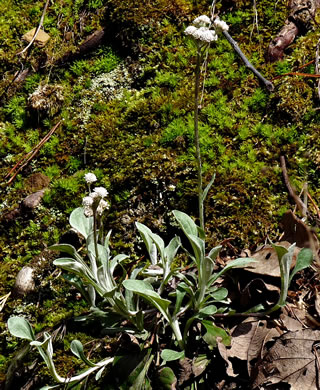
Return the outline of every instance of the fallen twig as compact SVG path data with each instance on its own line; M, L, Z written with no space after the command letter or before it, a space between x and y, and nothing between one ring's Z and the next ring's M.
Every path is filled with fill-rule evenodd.
M309 193L309 191L307 194L308 198L311 202L315 209L317 213L318 218L320 219L320 211L318 207Z
M25 52L31 47L35 40L40 30L43 26L43 23L47 8L50 0L47 0L41 16L39 24L37 29L32 39L26 47L21 51L17 53L17 55L21 55Z
M10 179L8 180L7 184L9 184L14 180L17 175L32 159L39 151L43 145L47 142L55 131L59 126L62 122L60 120L49 132L36 146L35 148L34 148L29 152L10 170L6 176L6 178L12 175Z
M237 43L230 35L227 31L223 31L223 33L225 37L242 60L247 68L253 72L256 76L265 86L269 91L273 91L274 87L272 83L264 78L261 74L250 62L241 50L238 44Z
M285 76L300 76L314 78L320 78L320 74L313 74L297 72L288 72L274 77L272 80L275 80Z

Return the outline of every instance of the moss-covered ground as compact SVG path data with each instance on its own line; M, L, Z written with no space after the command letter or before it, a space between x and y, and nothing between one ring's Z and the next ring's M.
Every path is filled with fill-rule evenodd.
M173 230L171 209L179 209L197 217L197 188L193 136L193 97L195 50L191 42L183 35L183 29L199 14L207 14L211 2L190 0L127 1L121 0L58 0L49 5L44 21L44 28L51 38L44 48L34 46L23 56L16 55L26 44L20 39L24 33L38 25L45 1L1 0L0 35L2 42L0 50L0 185L0 297L12 291L17 273L48 246L57 242L68 229L68 215L72 209L79 206L85 193L84 173L93 172L110 193L111 208L105 225L112 230L112 249L130 254L132 262L140 257L134 222L139 220L168 238ZM270 94L245 67L223 36L210 48L200 113L201 145L205 183L216 173L216 179L206 202L206 227L211 245L227 238L239 249L269 237L275 239L279 232L278 224L284 212L291 207L279 164L280 154L286 155L289 175L298 192L307 180L309 191L316 203L320 202L319 169L319 121L320 117L317 79L298 76L275 77L295 70L314 59L318 37L318 26L299 38L287 50L284 61L270 65L265 60L266 47L286 20L286 2L257 1L259 32L253 23L254 13L251 1L217 1L216 9L230 26L230 33L250 60L276 87ZM39 279L37 292L27 297L9 297L0 315L0 382L4 377L19 342L6 333L6 321L13 313L26 315L38 331L59 326L87 308L56 274L54 266L48 260ZM6 221L5 215L18 206L20 201L35 190L29 178L40 172L51 180L40 206L30 214L23 214L11 221ZM50 139L9 185L6 175L15 164L31 151L59 120L63 120ZM102 44L87 54L71 56L90 34L99 29L106 30ZM33 105L32 98L47 84L51 88L43 104ZM29 73L23 82L13 82L16 72L27 69ZM73 367L73 361L60 360L66 372ZM315 73L313 63L304 69L304 73Z

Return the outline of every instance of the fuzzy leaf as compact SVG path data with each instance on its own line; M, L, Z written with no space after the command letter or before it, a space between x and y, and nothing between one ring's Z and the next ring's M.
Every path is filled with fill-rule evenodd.
M217 307L213 305L210 305L205 307L199 311L199 315L203 318L203 316L209 316L215 314L217 311Z
M202 195L202 201L203 203L206 199L208 193L212 186L214 182L216 177L216 173L214 173L210 181L206 187L205 188Z
M85 217L84 212L84 208L80 207L72 211L69 220L70 225L75 229L82 235L83 235L86 240L88 236L89 235L93 228L93 217Z
M209 282L209 286L227 271L235 267L240 268L241 268L248 265L248 264L252 262L256 262L257 261L251 258L238 258L238 259L231 261L218 273L213 275Z
M197 226L191 218L191 217L184 213L180 211L174 209L173 213L180 226L188 238L190 234L191 235L198 236L198 230Z
M27 320L21 317L14 316L9 318L7 323L9 331L13 336L18 337L24 339L31 340L29 341L35 340L35 336L33 330L31 326Z
M166 260L168 261L169 265L171 264L181 244L181 240L180 237L176 236L170 241L170 242L166 248L165 247L165 252Z
M231 337L227 334L225 330L214 325L212 321L207 320L203 320L202 323L206 329L208 331L207 332L203 337L206 343L214 347L216 347L217 343L217 337L221 337L221 342L225 345L230 345L231 341Z
M153 290L152 285L144 281L138 280L132 280L128 279L128 280L123 281L123 286L128 290L132 291L141 296L146 300L153 304L162 314L167 321L169 321L169 317L168 308L171 302L169 300L161 298L159 294Z
M148 227L141 223L137 222L135 224L144 242L148 252L150 256L150 254L152 250L152 246L153 242L150 236L152 233L152 232Z
M172 361L184 358L185 356L185 355L184 351L177 351L169 349L164 349L161 353L161 357L165 362L170 361Z
M122 254L118 254L120 255L116 255L110 262L110 272L112 276L113 274L113 273L117 265L121 263L124 260L128 258L129 258L129 256Z
M95 364L86 358L85 353L84 355L83 347L82 343L78 340L73 340L71 343L70 350L71 348L72 353L86 364L90 366L90 367L94 367L97 365Z
M310 266L313 260L313 253L310 249L306 248L303 248L299 253L296 262L296 264L290 276L289 283L289 285L294 275L301 270Z

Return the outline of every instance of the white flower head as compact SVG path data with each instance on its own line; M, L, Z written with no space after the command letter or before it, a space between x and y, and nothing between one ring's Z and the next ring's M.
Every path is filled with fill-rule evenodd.
M93 201L94 201L92 197L88 196L87 196L83 198L82 202L84 210L84 213L86 217L90 217L93 216Z
M104 199L101 199L98 207L97 210L98 215L102 216L101 215L103 214L104 210L108 210L110 207L109 203L108 202L103 200Z
M193 21L193 24L197 27L206 27L210 26L211 22L210 18L209 17L205 15L202 15L198 17Z
M219 19L221 18L217 17L214 21L214 26L217 30L224 31L228 31L229 29L229 27L227 23Z
M205 27L201 27L197 29L193 35L193 37L197 40L208 43L212 42L217 40L217 36L215 32L213 30L209 30L209 29Z
M93 189L94 193L98 194L99 197L104 198L108 195L108 191L103 187L97 187Z
M186 35L190 35L193 36L193 35L197 29L197 28L193 26L190 26L186 28L184 32Z
M93 215L93 211L92 207L84 207L84 215L87 217L92 217Z
M87 197L84 197L82 203L84 207L91 207L93 203L93 198L89 196L85 196Z
M92 173L88 173L84 175L86 183L91 184L97 181L97 179L95 175L95 174Z

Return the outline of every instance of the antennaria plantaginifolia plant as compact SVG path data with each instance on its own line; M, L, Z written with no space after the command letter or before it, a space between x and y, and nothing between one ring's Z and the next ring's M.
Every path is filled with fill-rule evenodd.
M199 214L200 226L204 231L204 202L209 191L214 181L215 175L204 190L203 188L202 175L202 164L200 146L199 121L200 89L201 64L206 60L206 54L211 43L217 40L218 38L215 30L210 30L211 22L210 18L204 15L201 15L194 20L193 25L186 28L185 34L191 37L196 47L197 54L196 58L195 77L194 102L194 134L196 153L197 174L198 180L198 208ZM228 25L218 18L216 18L214 22L214 26L216 30L228 31Z
M194 20L194 25L187 28L185 32L193 39L197 50L197 57L195 73L194 110L194 125L198 182L199 227L186 213L175 210L173 215L190 245L190 251L183 247L181 238L175 235L166 246L163 239L146 226L137 221L136 226L143 240L150 258L151 266L147 263L142 266L138 266L128 273L123 265L128 256L121 254L112 257L110 247L110 231L104 236L102 218L109 205L105 199L109 193L101 186L91 190L91 185L97 181L93 174L86 174L85 178L89 188L89 194L83 200L83 207L76 208L70 215L70 225L85 238L85 250L79 252L73 246L65 244L51 246L51 249L62 252L65 256L53 261L56 266L66 271L65 278L68 282L80 291L90 307L91 313L81 319L86 321L93 317L100 320L105 332L124 332L141 338L142 349L148 350L139 363L143 368L138 371L131 388L140 388L154 359L159 361L159 356L166 362L183 358L188 352L190 334L197 332L198 342L203 341L211 347L216 345L219 336L224 344L230 343L230 338L225 330L214 324L214 315L222 313L228 314L233 312L229 308L228 290L217 283L218 279L232 268L245 266L254 260L247 258L241 258L231 261L220 272L215 269L216 261L221 245L208 251L206 247L204 227L204 202L214 179L203 190L199 127L200 83L201 65L205 57L209 44L217 39L216 31L210 30L211 20L204 15ZM57 373L53 360L53 348L51 335L45 331L43 341L37 340L30 325L25 319L18 317L11 317L8 322L8 327L12 335L29 340L31 345L36 347L44 360L53 378L57 383L75 385L92 373L96 372L96 379L100 377L107 366L117 363L119 356L108 357L96 363L86 357L81 342L74 340L71 344L71 352L90 368L70 378L63 378ZM289 270L293 252L292 247L286 252L276 247L279 258L282 281L281 295L278 304L267 312L275 311L285 303L289 284L294 273L303 268L310 263L310 256L305 252L299 257L294 271L289 276ZM179 248L183 250L187 255L192 267L187 274L176 261ZM149 324L150 318L158 331L156 344L149 348L142 341L151 339L152 331ZM225 23L216 19L214 23L216 29L227 29ZM114 277L115 269L122 267L122 275ZM166 341L166 348L161 350L162 341ZM175 380L174 374L170 372L171 383ZM169 341L164 337L170 333ZM170 367L164 367L168 373ZM176 285L175 290L170 286Z

